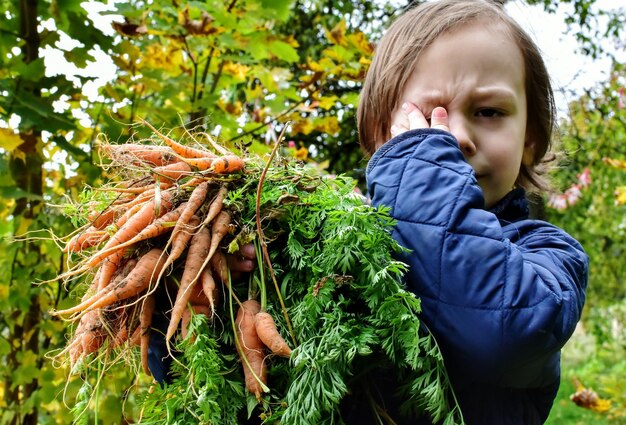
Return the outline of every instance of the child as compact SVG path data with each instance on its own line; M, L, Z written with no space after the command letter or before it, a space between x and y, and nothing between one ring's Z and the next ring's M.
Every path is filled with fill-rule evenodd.
M406 277L408 288L422 299L422 319L441 347L455 394L468 425L542 424L547 418L560 383L560 350L573 332L583 308L589 261L580 244L560 229L543 221L529 220L525 189L546 188L539 166L548 150L556 113L549 78L537 47L526 33L495 3L473 0L435 0L409 10L392 25L379 44L365 82L358 114L361 145L372 157L368 165L366 179L373 205L388 205L397 223L393 236L412 251L402 258L411 267Z

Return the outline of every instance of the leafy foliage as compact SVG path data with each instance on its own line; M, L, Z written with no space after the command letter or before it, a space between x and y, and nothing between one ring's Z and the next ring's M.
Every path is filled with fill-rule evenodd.
M620 87L624 88L625 76L623 65L616 65L608 85L599 87L596 92L591 92L571 104L571 119L563 122L561 143L565 152L564 157L565 164L555 175L555 183L562 189L570 187L578 181L585 169L588 176L588 186L579 188L581 193L574 204L561 204L562 208L549 210L550 220L574 235L583 245L591 259L590 279L588 293L588 307L593 307L607 304L626 297L623 283L626 277L621 265L626 245L626 224L623 205L619 205L615 192L623 183L626 176L626 170L610 164L618 164L626 158L626 110L620 99Z

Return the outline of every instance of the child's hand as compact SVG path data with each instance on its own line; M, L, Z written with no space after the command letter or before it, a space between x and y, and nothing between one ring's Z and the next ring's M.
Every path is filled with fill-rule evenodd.
M248 273L254 270L256 266L256 254L254 244L248 244L241 247L241 249L236 253L228 255L228 262L232 278L236 280L240 279L244 273Z
M434 128L450 132L448 124L448 117L446 109L442 107L437 107L433 109L430 119L427 119L419 108L415 105L406 101L402 106L400 111L397 111L392 118L392 125L390 131L393 138L407 131L416 129L427 128Z

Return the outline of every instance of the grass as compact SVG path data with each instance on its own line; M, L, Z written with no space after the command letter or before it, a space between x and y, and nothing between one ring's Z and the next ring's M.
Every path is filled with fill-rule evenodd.
M552 410L545 425L607 425L626 424L626 417L617 418L611 417L617 413L618 408L623 413L625 407L614 404L614 408L605 413L599 413L577 406L569 397L576 392L575 379L579 380L588 388L595 390L603 398L612 398L601 391L607 386L612 387L613 385L602 377L614 375L616 366L622 369L619 375L624 376L623 367L624 363L620 353L598 350L595 344L594 337L586 332L580 325L562 352L562 370L561 385Z

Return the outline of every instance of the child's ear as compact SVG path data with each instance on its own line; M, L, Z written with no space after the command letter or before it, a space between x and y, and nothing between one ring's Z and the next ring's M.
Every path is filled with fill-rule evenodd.
M522 159L522 164L525 166L530 167L535 164L534 163L535 149L534 150L535 145L534 141L533 141L529 138L527 138L525 142Z

